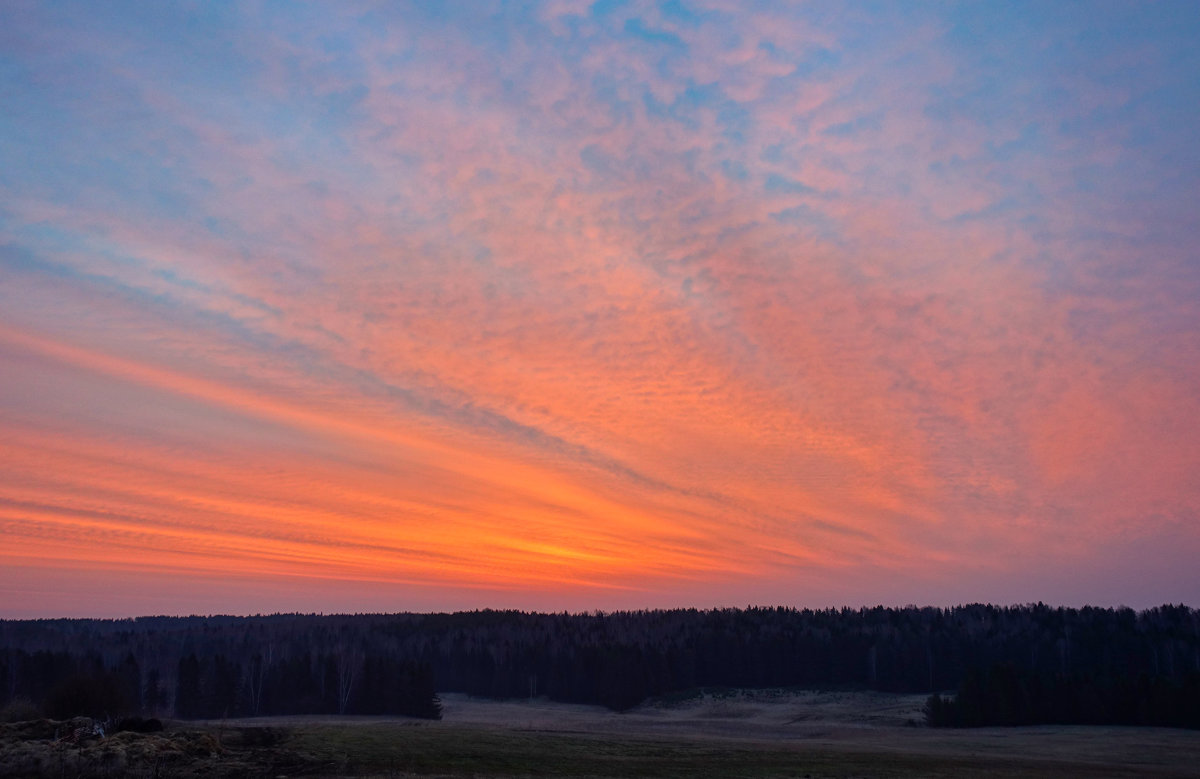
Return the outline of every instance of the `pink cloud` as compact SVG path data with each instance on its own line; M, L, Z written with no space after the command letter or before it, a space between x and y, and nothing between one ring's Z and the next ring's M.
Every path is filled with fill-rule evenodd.
M284 576L312 593L332 582L375 582L468 598L485 591L507 603L548 603L556 581L582 601L620 605L798 591L869 600L881 588L920 601L982 570L979 599L1026 597L1004 581L1035 575L1060 555L1099 581L1117 540L1133 534L1150 550L1187 536L1197 508L1196 308L1178 248L1148 256L1146 214L1068 186L1079 165L1132 164L1115 125L1090 144L1055 131L1056 123L1124 106L1127 94L1085 78L1058 114L1015 77L1008 98L1018 109L991 119L972 107L973 89L990 70L942 44L949 25L921 20L877 45L854 44L856 23L705 7L686 23L637 4L603 21L570 4L537 9L547 28L501 14L487 29L399 20L346 48L334 44L361 31L347 18L322 31L248 23L233 48L258 64L238 82L247 95L199 82L189 92L82 33L61 39L99 64L96 76L152 127L130 143L175 171L183 215L85 176L67 201L36 182L4 209L0 361L13 380L0 397L6 475L0 482L9 564L160 582L162 570L137 567L139 548L201 580L220 572L261 582ZM631 40L624 25L633 19L678 41ZM105 106L92 106L105 130L125 126Z

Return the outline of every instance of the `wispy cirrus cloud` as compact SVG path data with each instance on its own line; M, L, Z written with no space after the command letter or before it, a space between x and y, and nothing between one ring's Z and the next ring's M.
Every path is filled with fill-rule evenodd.
M1048 599L1148 602L1191 597L1169 564L1134 591L1111 584L1149 561L1112 557L1121 543L1164 553L1197 546L1200 279L1189 207L1200 173L1187 129L1195 118L1194 19L1170 3L1143 14L1107 7L1080 19L1066 8L834 9L668 2L327 8L8 7L0 75L14 117L0 131L0 418L6 431L0 492L11 591L38 589L30 613L69 611L54 577L81 570L116 589L105 614L145 608L136 591L163 566L183 572L189 589L222 575L262 582L267 597L243 604L227 592L191 609L261 610L311 597L324 610L357 608L356 596L394 607L444 608L491 604L568 608L766 600L811 603ZM166 583L158 611L185 594Z

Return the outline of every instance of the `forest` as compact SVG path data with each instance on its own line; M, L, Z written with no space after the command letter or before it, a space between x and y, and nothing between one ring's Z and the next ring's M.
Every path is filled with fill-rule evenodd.
M1085 722L1200 726L1200 610L1169 605L1138 612L1127 608L1056 608L1040 604L1006 607L976 604L945 608L924 607L806 610L789 608L687 609L580 614L497 611L421 614L213 616L0 621L0 707L38 711L47 716L220 718L288 714L392 714L439 718L438 692L459 692L490 698L544 697L626 710L651 697L702 687L857 689L931 694L927 718L932 726Z

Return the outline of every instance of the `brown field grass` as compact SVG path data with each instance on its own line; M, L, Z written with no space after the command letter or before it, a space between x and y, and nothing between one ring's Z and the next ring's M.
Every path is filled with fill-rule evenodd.
M1167 729L1102 727L1052 727L939 730L920 726L922 697L847 692L711 691L652 702L626 713L544 701L494 702L447 695L443 721L356 717L291 717L175 724L163 735L122 734L84 747L65 750L43 742L0 743L0 776L266 776L681 777L687 776L776 777L1200 777L1200 732Z

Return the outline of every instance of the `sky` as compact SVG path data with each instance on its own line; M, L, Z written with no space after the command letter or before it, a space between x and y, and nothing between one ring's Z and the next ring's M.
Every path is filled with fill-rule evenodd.
M430 611L488 608L572 610L769 605L812 607L993 602L1148 606L1200 600L1200 54L1200 8L1194 2L762 3L719 0L392 3L41 3L10 0L0 5L0 617Z

